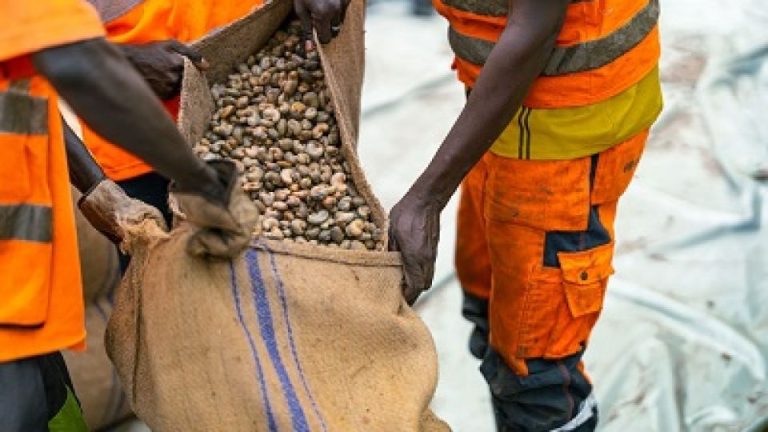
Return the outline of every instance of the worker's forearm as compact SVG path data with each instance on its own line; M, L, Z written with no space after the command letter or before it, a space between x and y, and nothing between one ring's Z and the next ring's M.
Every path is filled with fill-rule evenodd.
M556 25L543 30L534 23L519 24L511 22L490 54L462 112L431 162L409 192L441 208L445 205L468 172L480 159L510 122L521 105L533 81L542 71L550 55L560 28L560 20L556 20Z
M186 188L199 190L216 186L213 173L194 155L177 130L171 119L148 86L117 49L102 39L93 40L47 49L36 54L33 58L35 66L51 83L77 114L95 131L105 138L146 161L162 174L175 180Z
M87 149L82 141L62 118L64 129L64 133L70 181L82 194L86 194L106 177L104 172Z

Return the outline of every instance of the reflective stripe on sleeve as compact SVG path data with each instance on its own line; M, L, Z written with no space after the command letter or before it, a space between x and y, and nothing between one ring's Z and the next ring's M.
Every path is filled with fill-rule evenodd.
M16 205L0 205L0 240L19 240L44 243L50 243L52 240L52 215L52 208L47 206L24 204Z
M447 6L463 11L481 15L499 17L506 16L509 11L509 0L442 0L442 3ZM587 3L595 0L570 0L570 3Z
M659 5L658 0L650 0L648 4L628 22L620 28L602 38L567 47L555 47L542 73L543 76L556 76L598 69L611 63L629 51L641 42L656 26L659 16ZM496 43L469 36L460 33L450 27L448 36L450 45L457 56L471 63L478 65L484 64Z
M97 11L99 14L103 23L108 23L124 15L144 1L142 0L87 0Z
M23 135L42 135L47 134L48 112L48 103L47 99L28 95L24 89L20 88L21 84L12 84L8 91L0 92L0 133L7 133Z
M636 46L652 31L658 22L660 10L658 0L650 0L647 6L635 15L632 19L619 29L602 38L568 47L558 47L554 49L543 72L543 76L554 76L591 70L598 69L611 63Z
M509 8L508 0L443 0L443 4L450 7L480 15L495 16L506 16L508 12Z

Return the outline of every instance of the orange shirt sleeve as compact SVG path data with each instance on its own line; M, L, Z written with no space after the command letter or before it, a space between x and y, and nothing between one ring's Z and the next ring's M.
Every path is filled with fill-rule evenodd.
M51 47L104 36L104 29L97 13L90 5L83 0L33 0L29 1L7 0L0 0L0 62L13 58L33 53Z
M130 10L105 24L108 37L111 42L121 44L140 44L169 39L176 37L169 26L169 18L173 11L173 0L144 0L136 5Z

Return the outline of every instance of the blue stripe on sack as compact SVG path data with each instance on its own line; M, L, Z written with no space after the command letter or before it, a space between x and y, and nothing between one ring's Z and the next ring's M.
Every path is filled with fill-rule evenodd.
M313 410L320 421L321 425L323 431L327 431L327 427L317 404L310 390L302 367L300 363L293 335L292 328L289 317L284 285L282 280L279 276L277 269L276 261L274 255L271 251L266 250L269 257L272 274L277 284L278 291L284 319L285 320L292 356L296 367L299 373L303 387L312 404Z
M230 262L231 285L235 308L239 322L247 338L253 359L256 366L256 372L259 383L267 417L269 430L272 432L276 432L278 429L271 407L267 392L262 366L256 349L254 340L244 321L239 295L237 280L234 263Z
M291 413L292 425L292 431L297 432L309 431L308 423L295 390L280 356L276 340L276 336L269 302L266 296L265 286L257 260L257 253L250 248L245 255L252 284L252 292L260 328L261 335L281 383Z

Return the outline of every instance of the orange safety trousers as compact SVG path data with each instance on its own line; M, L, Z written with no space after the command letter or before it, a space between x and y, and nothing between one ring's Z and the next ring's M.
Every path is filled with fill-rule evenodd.
M459 280L467 295L487 302L488 340L490 346L518 376L528 376L527 361L534 359L561 359L583 351L602 309L607 281L612 272L613 241L617 202L628 186L641 156L648 135L646 131L597 155L571 160L540 161L505 158L489 152L474 167L462 184L459 208L455 263ZM602 241L596 241L585 234L593 230L604 233Z

